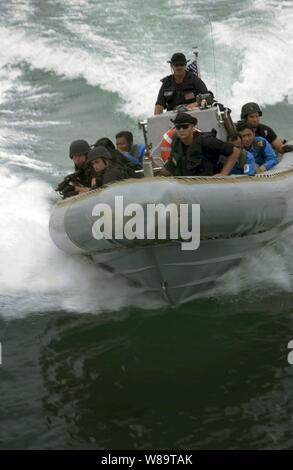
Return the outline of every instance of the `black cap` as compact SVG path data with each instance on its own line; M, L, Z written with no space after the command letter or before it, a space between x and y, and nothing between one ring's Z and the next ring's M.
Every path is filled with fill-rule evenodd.
M98 147L95 147L90 151L88 155L89 161L93 161L99 158L103 158L105 159L112 160L112 156L108 149L106 147L100 146L96 146Z
M177 114L174 120L170 119L172 120L170 121L174 123L174 125L180 124L187 123L195 125L198 123L197 118L196 118L191 115L187 113L182 112Z
M179 52L175 53L174 53L171 58L170 61L167 62L173 64L178 63L182 63L186 64L187 62L187 60L184 54Z
M71 158L76 154L83 154L87 155L90 150L90 147L87 141L83 140L76 140L71 143L69 151L69 157Z

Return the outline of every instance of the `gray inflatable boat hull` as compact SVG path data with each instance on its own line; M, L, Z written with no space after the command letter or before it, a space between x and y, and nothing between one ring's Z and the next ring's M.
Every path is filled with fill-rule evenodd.
M274 242L282 230L293 222L293 153L287 153L275 169L253 177L248 176L168 178L158 177L116 182L103 189L92 191L57 203L51 215L49 229L53 241L62 250L71 254L88 254L98 264L144 287L147 292L157 293L173 305L191 300L202 290L212 286L220 275L234 266L249 253L257 250L265 244ZM106 203L114 209L116 195L124 197L124 204L138 203L145 208L148 203L179 204L200 204L201 221L200 226L201 241L198 250L182 251L180 241L138 240L98 240L93 237L93 224L97 218L93 214L93 209L97 203Z

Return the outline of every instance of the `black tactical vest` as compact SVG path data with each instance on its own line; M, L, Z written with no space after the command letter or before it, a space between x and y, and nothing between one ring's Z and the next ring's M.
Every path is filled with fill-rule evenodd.
M184 80L181 84L176 84L173 75L168 76L162 79L163 87L163 91L164 97L166 101L167 107L167 111L174 109L177 106L181 104L188 104L192 103L196 101L196 97L197 91L195 85L194 75L189 72L188 71Z
M91 185L91 181L93 172L91 164L91 162L87 161L83 166L79 168L75 167L75 168L77 171L77 175L78 181L82 186L86 187L90 187Z
M176 168L175 171L175 176L213 175L214 171L214 167L212 161L211 161L203 155L202 146L202 142L205 136L212 134L208 133L196 133L193 138L193 142L191 144L187 149L186 154L184 154L184 147L182 142L176 134L173 139L170 158Z

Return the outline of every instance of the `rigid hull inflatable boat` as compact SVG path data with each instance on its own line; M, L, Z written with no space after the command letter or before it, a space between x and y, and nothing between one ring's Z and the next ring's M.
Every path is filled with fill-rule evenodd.
M149 177L119 181L99 189L60 201L55 205L50 220L50 234L55 244L62 250L71 254L88 254L98 264L144 287L147 292L160 293L171 305L189 301L201 291L211 287L220 275L236 265L243 257L268 243L275 241L282 230L293 221L293 153L286 153L279 164L271 170L255 176L171 177ZM93 227L96 219L94 207L98 204L107 204L115 215L115 200L116 196L123 197L124 206L133 203L140 204L146 210L148 204L189 204L200 204L200 247L194 250L182 250L181 240L137 239L117 238L97 240L93 235ZM204 131L217 130L219 138L225 139L229 123L218 107L212 107L208 109L192 111L198 120L198 127ZM158 145L163 133L170 127L170 118L174 119L175 113L169 112L159 116L154 116L148 120L148 131L149 143L152 147L154 156L158 162Z

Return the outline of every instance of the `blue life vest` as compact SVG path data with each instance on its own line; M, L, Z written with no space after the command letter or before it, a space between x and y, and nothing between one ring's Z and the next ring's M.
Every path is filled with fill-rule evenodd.
M255 175L256 171L256 166L255 159L252 153L241 148L241 152L238 160L232 169L230 173L230 175L237 174L243 174L251 176Z
M275 166L278 162L276 154L269 142L264 138L256 135L254 142L248 150L252 153L255 159L256 164L260 166L264 166L268 170Z
M142 165L142 161L145 149L145 145L143 144L134 144L129 152L122 152L125 157L130 161L133 163Z

